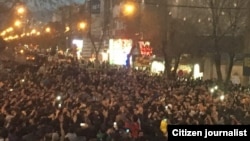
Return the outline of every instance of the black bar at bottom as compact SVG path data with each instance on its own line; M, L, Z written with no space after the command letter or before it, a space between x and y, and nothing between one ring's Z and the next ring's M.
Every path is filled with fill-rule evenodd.
M240 139L240 141L250 140L250 125L168 125L168 141L174 141L180 139L192 139L192 141L210 140L214 140L215 138L222 139L229 139L231 138L236 139Z

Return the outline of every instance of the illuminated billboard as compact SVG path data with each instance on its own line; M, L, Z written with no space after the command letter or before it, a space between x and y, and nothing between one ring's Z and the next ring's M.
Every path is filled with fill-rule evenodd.
M152 47L150 46L150 42L146 41L139 41L139 44L141 55L146 56L151 56L152 54Z
M153 73L157 73L158 74L164 72L165 68L164 62L157 61L153 61L151 67L151 72Z
M131 50L132 46L132 40L128 39L110 39L109 44L109 63L115 65L126 65L127 57Z

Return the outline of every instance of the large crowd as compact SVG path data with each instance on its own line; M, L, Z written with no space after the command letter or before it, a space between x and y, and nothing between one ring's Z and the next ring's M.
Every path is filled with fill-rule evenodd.
M122 68L116 69L111 69L89 70L77 63L54 63L47 63L41 66L22 66L13 64L9 70L1 75L0 90L0 140L11 141L94 141L163 141L167 140L166 131L163 121L167 124L193 124L197 125L204 124L230 124L234 125L243 124L249 124L250 120L249 106L250 102L249 95L244 91L233 90L225 92L218 90L211 92L209 89L217 85L214 81L194 80L169 80L159 75L149 75L148 72L135 70L131 71Z

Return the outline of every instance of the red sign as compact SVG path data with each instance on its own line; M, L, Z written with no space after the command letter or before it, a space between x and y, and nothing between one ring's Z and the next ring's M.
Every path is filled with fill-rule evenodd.
M145 56L149 56L152 55L152 47L150 47L150 42L146 41L139 41L139 44L141 55Z

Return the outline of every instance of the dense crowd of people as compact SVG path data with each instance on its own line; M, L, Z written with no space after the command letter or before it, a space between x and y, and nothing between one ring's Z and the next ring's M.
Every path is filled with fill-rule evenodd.
M234 125L243 124L249 124L250 120L249 106L250 102L249 95L242 91L234 90L225 93L219 90L211 92L210 89L216 85L213 81L191 80L168 80L161 76L157 75L149 75L148 72L135 70L131 71L122 68L116 69L89 70L76 63L56 63L54 62L45 64L39 67L23 66L12 64L11 69L2 78L0 84L0 104L1 108L0 115L0 141L5 139L9 141L90 141L92 140L103 141L163 141L167 140L166 134L167 124L230 124Z

